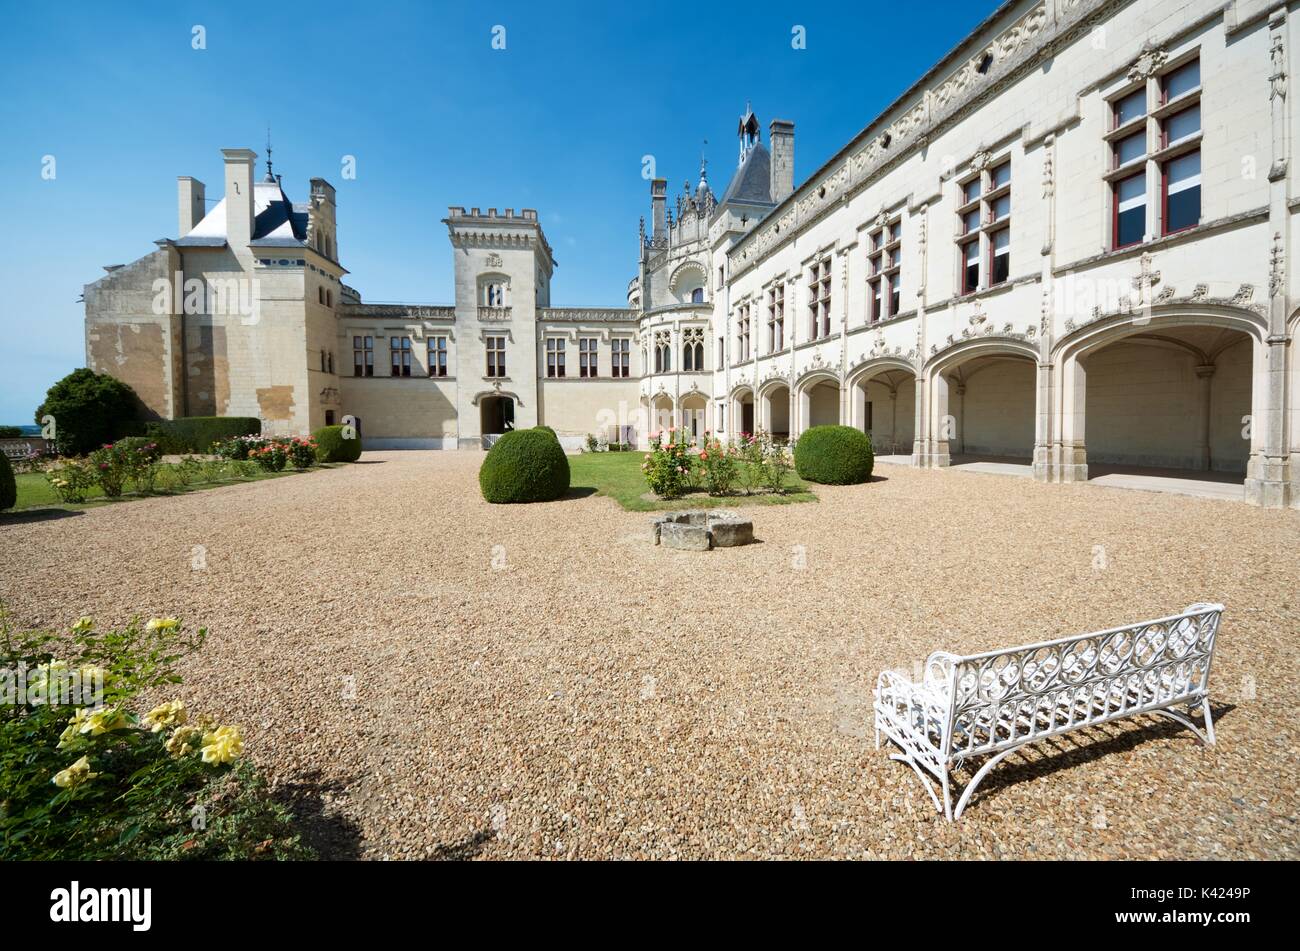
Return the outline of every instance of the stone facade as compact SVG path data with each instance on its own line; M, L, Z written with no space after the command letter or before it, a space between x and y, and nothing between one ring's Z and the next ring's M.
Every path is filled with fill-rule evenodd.
M795 187L793 123L777 119L764 131L751 109L740 118L738 166L718 196L705 170L670 203L667 180L655 178L625 307L568 309L552 306L549 285L556 264L534 211L452 208L445 220L455 262L455 303L446 306L370 305L340 282L332 187L313 179L310 206L291 205L289 234L273 220L279 182L251 185L252 152L229 149L222 229L208 228L200 182L180 180L181 238L86 288L88 360L132 384L160 416L210 412L259 415L273 428L303 430L346 415L358 418L367 446L477 446L507 426L551 425L573 447L588 433L638 440L670 424L731 435L758 428L795 437L811 424L841 422L869 430L878 449L932 467L971 455L1022 458L1040 481L1082 481L1099 464L1241 473L1247 499L1266 506L1300 505L1300 361L1290 247L1299 199L1292 194L1296 97L1288 87L1295 32L1287 3L1276 0L1022 0L1005 4L820 168ZM150 306L152 282L177 271L185 276L258 278L258 315L219 318ZM628 376L612 376L613 356L627 347ZM579 372L594 353L595 377Z

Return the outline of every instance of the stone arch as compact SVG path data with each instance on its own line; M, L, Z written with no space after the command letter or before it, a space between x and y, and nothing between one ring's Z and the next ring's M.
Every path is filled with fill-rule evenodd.
M1032 460L1036 444L1037 377L1039 353L1033 343L1019 338L991 335L963 340L932 357L925 366L923 387L927 409L923 423L926 447L921 452L926 465L948 466L953 455L963 455Z
M791 415L792 393L788 380L784 378L772 378L763 382L758 389L757 401L758 407L758 426L776 439L785 440L791 436Z
M650 395L650 430L651 434L663 432L675 425L675 412L676 404L672 394L665 391L659 391Z
M1261 408L1266 405L1267 321L1258 314L1232 307L1178 303L1102 318L1070 332L1052 348L1056 380L1050 412L1054 427L1052 453L1060 481L1085 481L1089 476L1089 455L1096 464L1245 473L1262 451L1266 435ZM1242 417L1250 417L1250 429L1244 430Z
M709 401L707 395L699 390L692 390L681 395L678 400L678 424L692 435L693 439L699 439L708 428L707 417Z
M755 395L753 387L747 384L738 384L733 387L729 396L730 410L730 418L727 431L729 436L735 437L742 433L753 433L755 429Z
M916 434L917 374L915 366L908 361L897 357L883 357L869 360L853 368L846 378L849 406L847 424L870 434L877 455L912 454Z
M693 260L688 260L681 263L671 272L668 283L669 291L681 302L692 302L692 292L697 289L707 288L707 270L700 262Z
M843 389L840 377L835 371L823 368L816 368L804 372L797 378L794 391L795 416L793 431L798 434L813 426L839 423L843 417L841 405Z

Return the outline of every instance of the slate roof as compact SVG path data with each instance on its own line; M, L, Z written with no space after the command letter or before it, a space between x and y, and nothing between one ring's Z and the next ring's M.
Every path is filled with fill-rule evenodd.
M770 192L770 155L765 145L758 143L753 146L735 173L719 201L719 207L731 203L737 203L755 205L773 205Z
M253 184L254 213L255 217L252 242L270 246L285 247L300 246L305 243L310 205L291 203L278 181L262 181ZM222 198L189 233L180 237L176 244L183 247L218 247L227 242L227 214L226 199Z

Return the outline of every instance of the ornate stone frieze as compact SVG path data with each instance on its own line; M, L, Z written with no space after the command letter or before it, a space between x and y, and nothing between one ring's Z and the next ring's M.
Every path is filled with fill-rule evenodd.
M612 308L540 308L537 313L539 322L630 322L638 319L638 313L635 309Z
M1167 59L1167 52L1162 48L1156 48L1144 44L1141 52L1128 71L1128 77L1130 81L1135 82L1143 81L1156 75L1163 66Z

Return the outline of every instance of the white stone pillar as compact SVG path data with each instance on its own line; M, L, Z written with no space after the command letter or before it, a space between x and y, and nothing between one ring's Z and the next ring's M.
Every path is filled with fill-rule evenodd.
M1197 446L1195 458L1195 468L1202 471L1210 470L1212 461L1210 447L1211 405L1211 392L1212 382L1216 367L1212 364L1195 366L1195 373L1197 380Z

